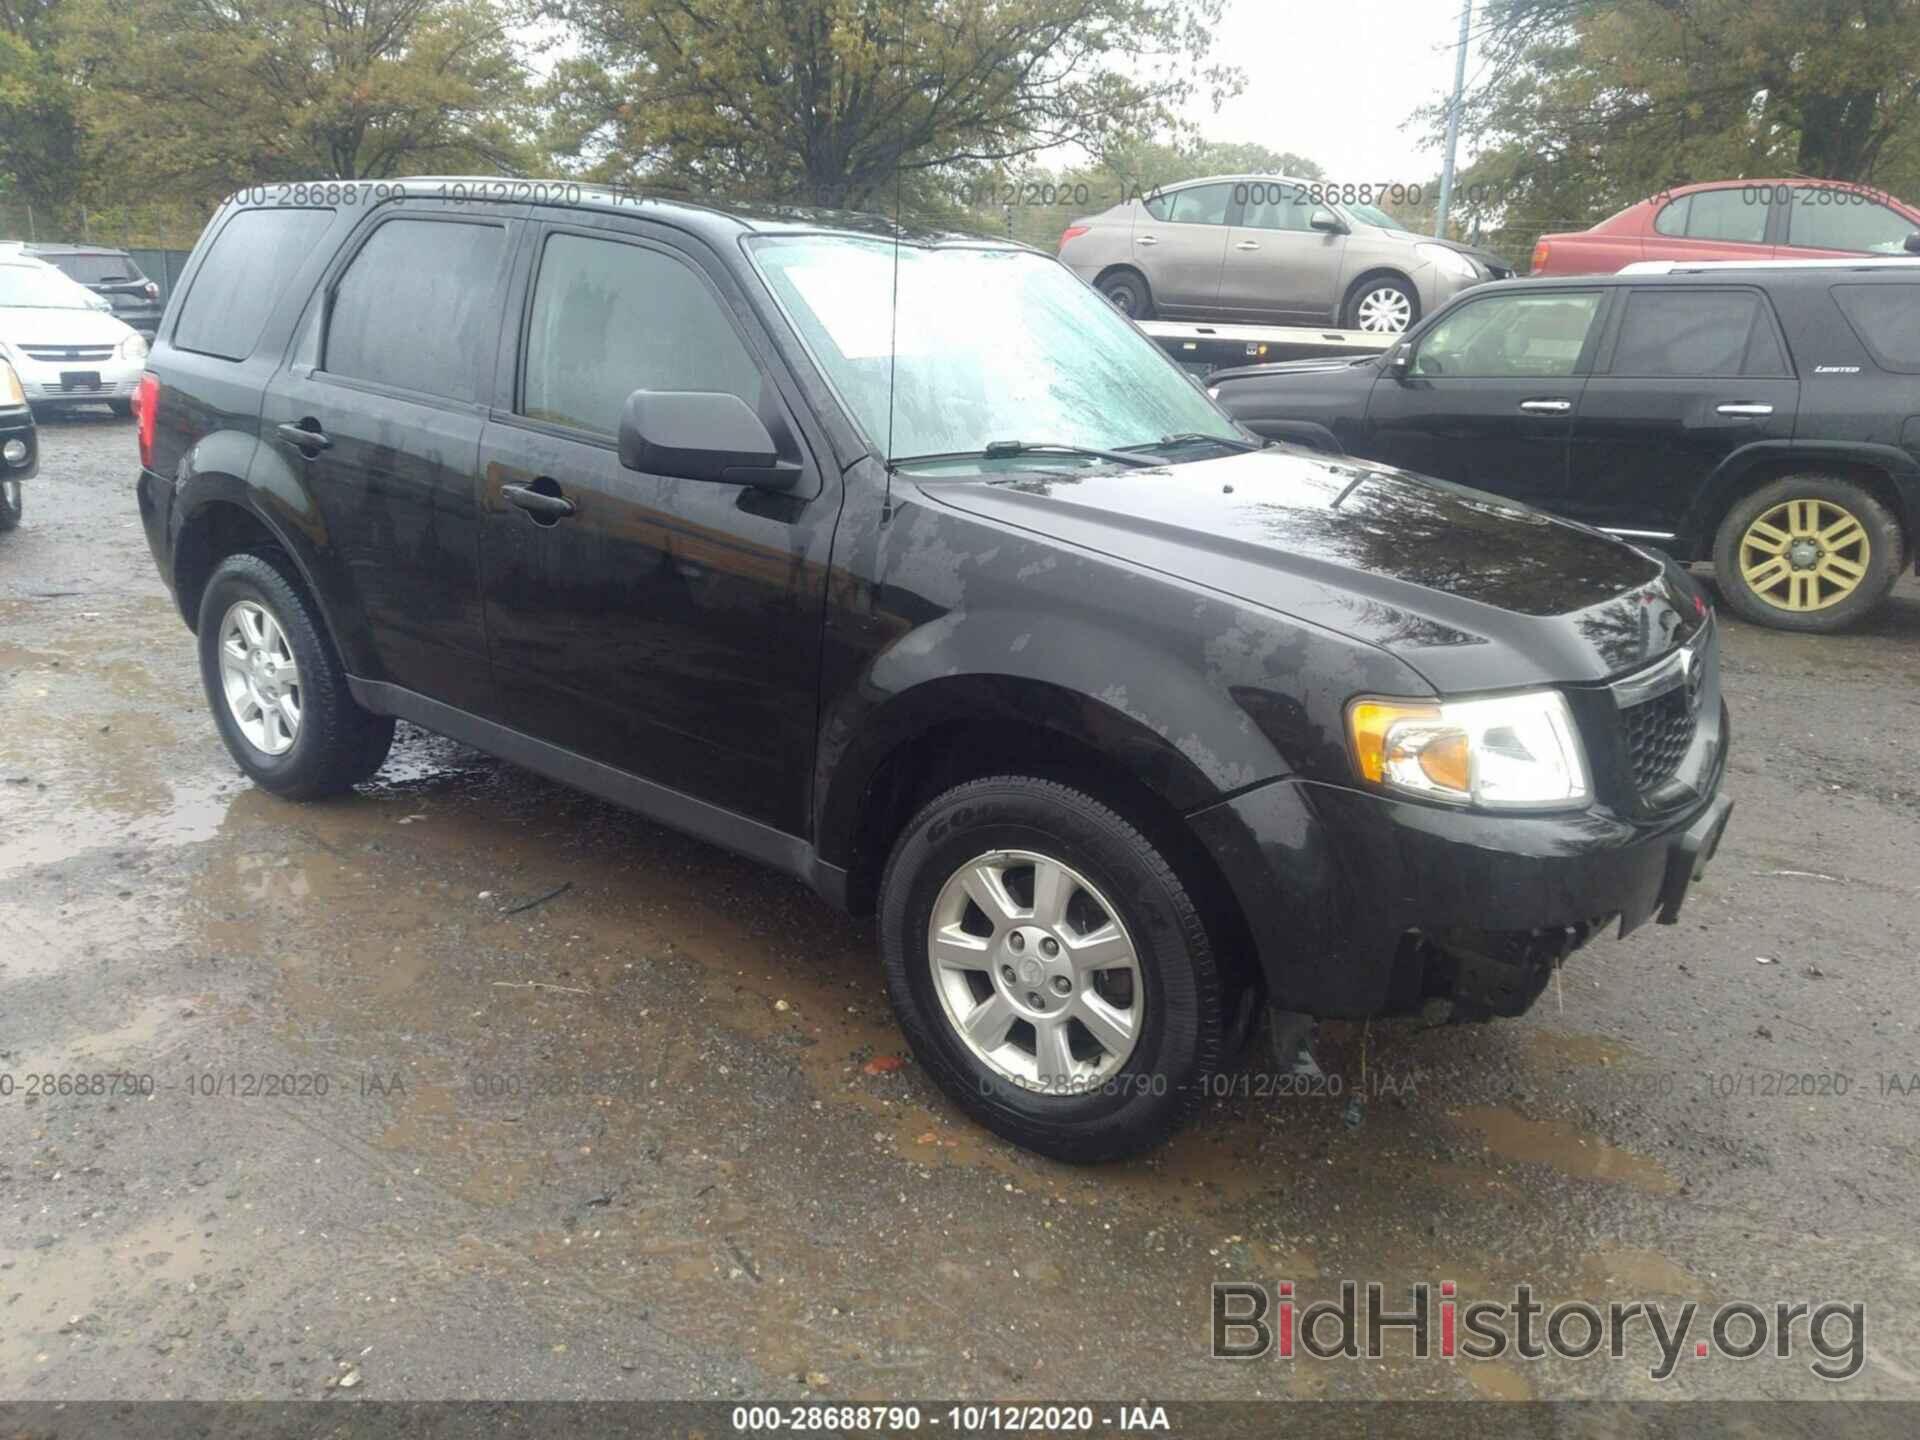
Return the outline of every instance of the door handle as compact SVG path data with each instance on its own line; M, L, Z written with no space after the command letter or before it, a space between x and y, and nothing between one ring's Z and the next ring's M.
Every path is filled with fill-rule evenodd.
M1564 414L1572 409L1572 402L1565 399L1535 399L1520 402L1519 407L1523 412L1542 414Z
M500 493L511 504L527 512L537 520L550 523L575 513L576 508L573 502L556 493L545 493L526 485L508 484L502 486Z
M277 433L281 438L310 456L331 447L332 441L324 432L316 418L306 417L302 421L281 423L276 426Z
M1727 403L1716 406L1717 413L1724 416L1761 418L1772 415L1774 411L1773 405L1765 403Z
M1260 248L1259 242L1252 240L1245 240L1236 243L1234 248L1243 251L1254 251Z
M1157 244L1157 238L1153 235L1135 236L1135 243L1141 245L1152 245Z

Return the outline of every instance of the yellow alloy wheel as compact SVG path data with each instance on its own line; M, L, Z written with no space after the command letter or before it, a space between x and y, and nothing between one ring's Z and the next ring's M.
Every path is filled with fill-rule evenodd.
M1798 498L1773 506L1753 521L1740 538L1737 556L1742 579L1758 598L1782 610L1805 612L1826 609L1852 595L1869 573L1870 545L1866 528L1852 512L1828 499Z

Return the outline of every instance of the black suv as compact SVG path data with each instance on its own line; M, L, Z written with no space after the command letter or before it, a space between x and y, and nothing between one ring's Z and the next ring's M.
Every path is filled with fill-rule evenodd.
M140 395L139 505L157 562L193 630L214 720L245 773L294 800L340 792L379 768L401 716L803 877L832 902L877 915L887 986L917 1057L959 1103L1001 1134L1055 1156L1092 1160L1140 1149L1169 1133L1269 1006L1292 1036L1307 1016L1473 1018L1524 1011L1568 953L1603 927L1673 919L1729 813L1715 620L1702 592L1675 564L1594 532L1390 470L1259 445L1091 288L1033 250L819 214L734 213L554 187L434 179L308 190L301 208L228 203L199 240L162 327Z
M1222 371L1208 381L1223 406L1258 434L1388 463L1516 499L1660 547L1683 562L1712 561L1726 601L1746 619L1780 628L1831 632L1859 620L1883 601L1911 558L1920 514L1920 261L1846 261L1678 266L1615 275L1507 282L1470 291L1433 315L1383 355L1354 361L1315 360Z
M159 284L147 278L127 251L87 246L31 244L21 247L24 253L52 265L77 282L108 300L114 315L150 341L155 334L164 309Z

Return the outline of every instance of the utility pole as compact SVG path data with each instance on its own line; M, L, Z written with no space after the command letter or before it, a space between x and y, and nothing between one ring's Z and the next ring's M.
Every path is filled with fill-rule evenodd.
M1456 70L1452 99L1449 105L1442 176L1433 234L1437 237L1445 237L1456 163L1456 154L1463 99L1473 0L1463 0L1456 57Z

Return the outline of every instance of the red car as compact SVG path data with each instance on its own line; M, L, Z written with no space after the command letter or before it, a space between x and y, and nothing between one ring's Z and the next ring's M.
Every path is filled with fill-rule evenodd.
M1865 185L1835 180L1782 179L1717 181L1674 188L1632 206L1585 231L1541 236L1532 254L1532 275L1608 274L1641 260L1706 261L1828 258L1862 254L1901 255L1920 247L1920 210Z

